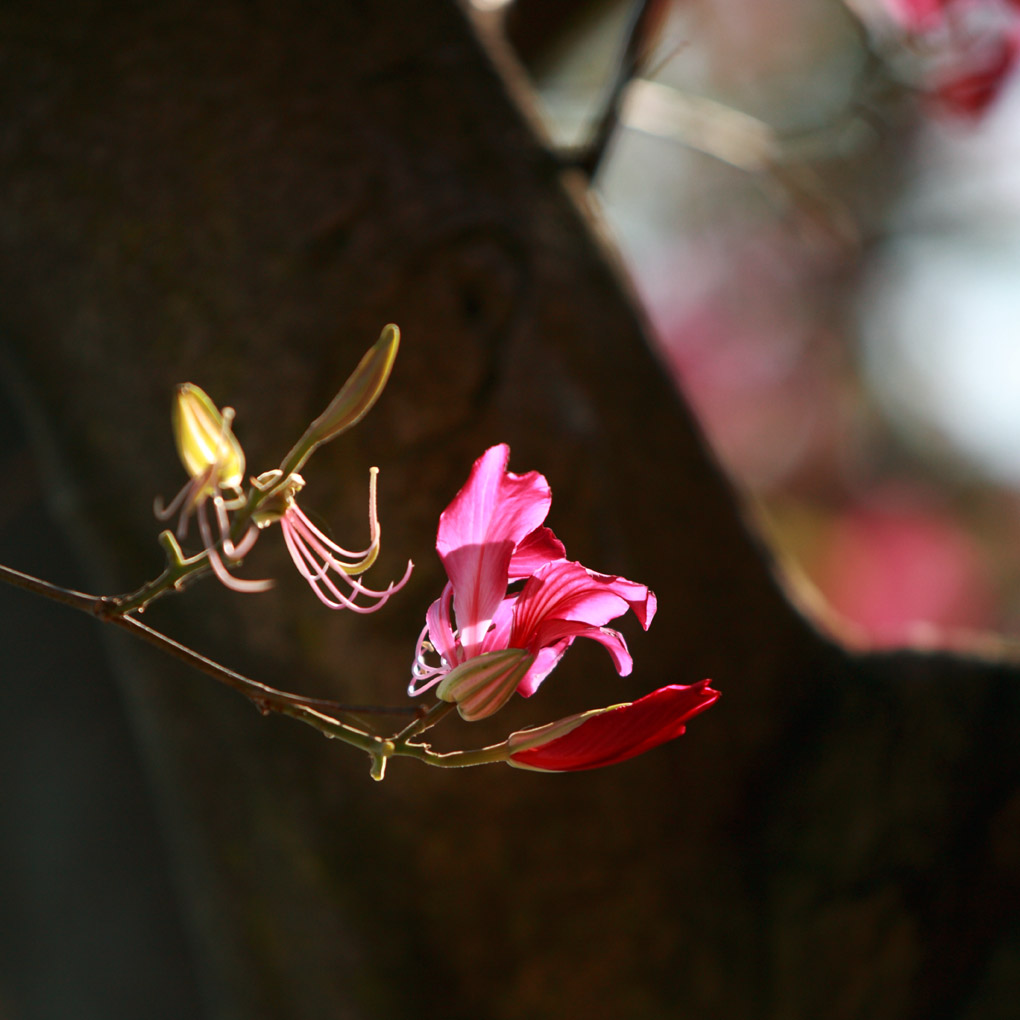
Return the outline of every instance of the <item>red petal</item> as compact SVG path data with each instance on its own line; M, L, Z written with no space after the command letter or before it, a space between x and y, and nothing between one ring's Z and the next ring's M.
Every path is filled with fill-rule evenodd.
M544 771L579 771L615 764L642 753L682 734L687 720L708 708L719 697L718 692L708 687L709 680L690 686L672 685L661 688L634 702L612 707L596 712L571 731L546 743L512 752L508 758L511 764ZM511 747L515 737L526 740L527 730L511 736Z
M944 109L961 116L977 117L985 112L999 96L1020 55L1020 30L1016 28L991 41L984 53L976 53L962 63L960 68L944 76L935 85L931 92L933 100Z

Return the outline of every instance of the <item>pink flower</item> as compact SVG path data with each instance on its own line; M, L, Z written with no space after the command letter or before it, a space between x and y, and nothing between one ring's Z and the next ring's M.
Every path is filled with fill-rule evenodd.
M1011 30L1003 31L984 40L982 45L974 44L966 55L947 71L937 77L930 91L930 98L936 106L958 116L977 117L984 113L998 97L1017 63L1020 52L1020 32L1015 25Z
M545 726L516 732L509 737L509 764L522 768L544 771L581 771L615 764L643 753L684 733L687 721L712 705L719 695L706 680L691 686L670 685L659 689L634 702L599 709L573 716Z
M976 119L986 112L1002 92L1020 57L1020 1L1011 0L884 0L883 6L897 28L901 64L935 110L961 117Z
M945 9L952 0L885 0L885 7L890 15L904 28L916 32L929 31L941 25L944 19Z
M599 574L565 558L563 545L543 523L551 505L551 491L545 478L535 471L521 476L506 471L510 448L503 444L489 449L475 464L467 482L441 516L437 536L437 549L449 579L440 597L429 607L408 692L416 695L440 683L439 697L457 702L465 718L481 718L500 708L515 690L529 697L558 663L575 638L586 637L601 643L608 651L620 676L630 673L633 663L623 636L605 624L632 609L645 630L655 614L656 596L645 586L617 576ZM469 683L473 705L481 676L499 689L495 696L480 698L483 708L469 708L459 683ZM486 674L472 660L509 649L521 649L527 656L498 660ZM510 583L525 581L519 591L507 591ZM439 664L428 662L431 652L439 655Z

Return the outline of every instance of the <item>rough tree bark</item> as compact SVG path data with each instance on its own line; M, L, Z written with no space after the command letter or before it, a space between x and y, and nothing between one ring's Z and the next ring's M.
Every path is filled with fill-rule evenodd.
M515 470L542 469L554 486L553 525L578 560L649 583L659 595L661 614L648 634L632 634L637 670L619 681L597 652L575 650L536 699L455 736L472 746L518 725L711 675L725 698L680 741L615 770L552 778L497 767L450 774L398 760L379 787L358 755L284 719L261 720L241 699L147 650L110 638L110 653L146 754L211 1017L433 1017L1004 1017L1019 992L1020 825L1017 669L990 661L936 654L853 655L820 636L787 602L731 491L650 350L640 315L555 162L534 137L453 2L94 3L7 3L0 12L0 303L8 389L26 415L56 508L87 561L93 590L127 590L160 567L149 501L179 482L165 410L173 384L189 378L234 407L252 471L273 466L388 320L400 323L406 337L390 388L366 424L314 458L305 499L344 536L361 533L368 465L380 464L385 556L372 577L396 574L409 554L418 563L411 585L381 614L367 619L322 611L290 570L275 536L262 542L249 571L283 578L270 595L234 596L208 583L150 610L149 621L267 682L345 700L400 703L422 614L443 580L431 546L437 516L487 443L509 441Z

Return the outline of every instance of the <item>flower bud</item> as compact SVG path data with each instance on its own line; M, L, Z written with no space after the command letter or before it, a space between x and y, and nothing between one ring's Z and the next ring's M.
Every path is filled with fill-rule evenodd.
M322 414L315 419L284 461L287 474L299 470L315 449L355 425L368 413L383 391L389 378L399 348L400 332L396 325L390 324L384 327L378 340L365 354L354 371Z
M473 657L450 671L439 685L436 692L439 699L457 704L459 714L467 721L475 721L489 716L505 705L534 661L534 656L523 649L512 648Z
M712 705L719 695L706 680L694 685L670 685L659 689L635 701L592 710L565 718L545 726L512 733L506 741L509 748L508 763L514 767L542 771L579 771L612 765L643 753L683 734L688 721Z
M509 736L506 742L509 749L508 760L510 764L525 768L530 767L513 761L514 755L544 747L564 737L596 715L600 714L606 709L598 709L576 714L541 726L513 732Z
M178 385L173 410L173 428L176 446L181 460L190 477L194 479L207 475L210 487L214 490L221 488L237 488L244 479L245 461L243 450L231 431L232 409L226 407L221 413L202 389L191 383Z

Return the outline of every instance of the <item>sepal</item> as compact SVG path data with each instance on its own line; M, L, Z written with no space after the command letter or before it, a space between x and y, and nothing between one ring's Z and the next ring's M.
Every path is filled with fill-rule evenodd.
M464 720L473 721L487 717L502 708L511 697L534 660L533 656L523 649L510 648L473 657L450 671L438 686L436 693L440 700L456 703L459 713Z

